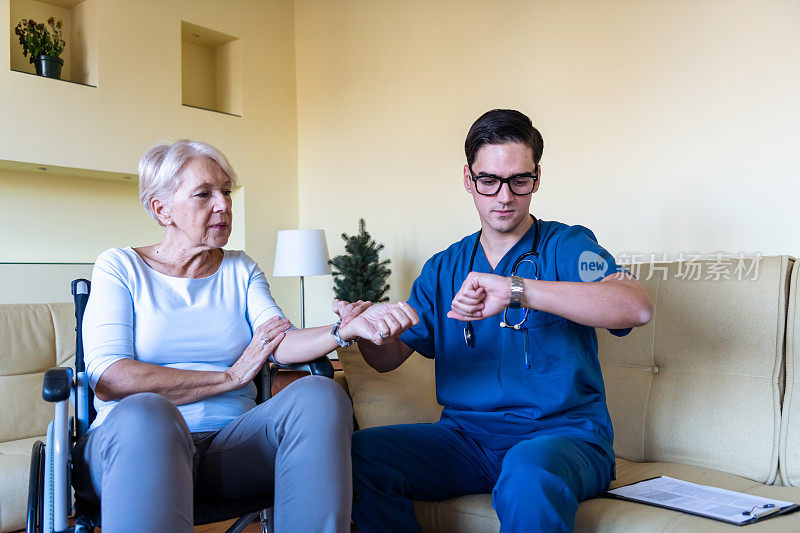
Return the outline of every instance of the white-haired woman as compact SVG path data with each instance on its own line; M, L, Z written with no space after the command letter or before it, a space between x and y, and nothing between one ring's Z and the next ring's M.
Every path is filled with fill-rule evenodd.
M103 531L192 531L194 501L264 496L267 505L274 490L275 524L278 531L349 531L352 494L350 460L351 408L343 391L331 379L312 377L298 380L274 398L256 407L253 380L269 355L284 363L312 360L357 337L385 343L418 321L412 309L402 302L365 312L366 306L350 306L350 316L358 315L332 334L332 326L294 330L273 299L263 272L244 252L224 250L232 229L231 194L237 178L225 156L212 146L193 140L152 146L139 161L140 198L147 212L165 229L162 242L148 246L107 250L98 257L92 274L92 289L83 324L87 373L95 394L97 418L74 452L76 489L83 498L100 501Z

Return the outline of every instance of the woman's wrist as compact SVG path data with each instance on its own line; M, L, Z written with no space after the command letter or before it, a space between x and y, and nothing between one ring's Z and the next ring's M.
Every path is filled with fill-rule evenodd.
M223 388L223 392L228 392L232 391L237 390L243 387L243 384L240 383L240 378L233 369L232 367L224 371L218 373L221 374L220 386Z

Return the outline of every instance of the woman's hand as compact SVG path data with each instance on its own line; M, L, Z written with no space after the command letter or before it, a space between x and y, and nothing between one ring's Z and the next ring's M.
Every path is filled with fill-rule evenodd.
M268 357L277 347L284 338L286 332L291 326L288 319L282 319L278 317L273 317L261 325L255 330L250 344L236 362L225 372L227 375L234 390L240 389L253 380L264 365Z
M368 308L373 305L371 301L364 301L360 300L356 302L352 303L342 300L334 299L332 303L332 310L341 319L340 328L348 323Z
M393 304L388 303L371 305L344 326L340 326L340 333L343 339L347 340L357 338L364 339L378 345L385 345L397 339L403 332L419 323L419 319L414 309L404 301Z
M480 320L495 315L507 307L510 302L510 282L508 278L486 273L470 272L452 302L452 307L446 317L464 321L471 320Z

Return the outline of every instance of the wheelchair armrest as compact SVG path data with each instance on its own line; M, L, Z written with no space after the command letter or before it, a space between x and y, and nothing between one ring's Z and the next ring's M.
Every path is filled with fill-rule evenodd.
M313 375L321 375L329 378L333 378L334 372L332 364L327 356L322 356L312 361L297 363L282 364L274 361L270 355L270 359L274 368L289 370L304 371L309 372Z
M68 399L70 395L72 376L72 369L63 367L55 367L46 371L44 377L42 395L43 399L48 402L60 402Z

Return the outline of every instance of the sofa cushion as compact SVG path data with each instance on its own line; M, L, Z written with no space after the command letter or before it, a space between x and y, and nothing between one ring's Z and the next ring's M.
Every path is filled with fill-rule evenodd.
M339 350L339 357L347 379L347 387L353 401L354 414L359 428L363 429L371 427L405 423L434 422L439 420L442 408L436 403L434 361L415 353L397 369L386 373L378 373L366 363L355 345L347 349Z
M432 532L482 533L499 531L500 523L496 513L492 506L491 494L473 494L436 502L414 502L415 513L423 533Z
M75 354L75 321L73 304L64 303L54 304L8 304L0 305L0 338L4 339L0 346L0 376L4 376L39 373L57 365L71 365Z
M25 528L30 457L33 444L36 440L44 440L44 436L35 437L0 443L0 477L3 481L0 485L0 531L14 531Z
M55 334L52 316L49 307L45 304L11 304L0 306L0 337L3 341L0 345L0 376L28 374L42 372L55 364Z
M697 532L710 531L735 531L739 527L708 519L646 505L601 497L580 503L576 516L575 531L588 532L673 531ZM617 480L611 484L613 488L662 475L751 494L789 501L800 502L800 489L792 487L768 486L721 471L686 465L666 463L634 463L618 458L617 465ZM497 532L500 524L489 494L478 494L458 497L438 502L414 502L415 511L423 532L454 531L469 533ZM800 512L785 516L772 518L759 524L749 525L747 530L768 530L779 532L800 531Z
M0 347L0 405L4 406L3 413L0 417L0 442L10 441L43 434L49 421L53 418L53 406L41 399L43 372L56 365L74 367L75 341L75 322L73 304L59 304L44 304L0 305L0 336L4 341Z
M0 416L0 442L11 441L31 437L45 433L47 425L54 417L54 409L52 404L47 404L41 397L44 372L14 376L0 376L0 405L6 406Z
M783 401L783 405L780 444L781 452L781 477L784 485L800 487L800 339L796 336L800 335L800 268L795 268L792 273L790 288L787 323L786 362L785 391Z
M600 497L580 503L576 516L575 531L606 532L655 531L685 532L736 531L741 527L713 520L643 504ZM664 463L635 463L617 459L617 480L612 483L612 488L663 475L683 480L766 497L796 502L800 502L800 488L777 486L766 486L760 483L722 471L680 464ZM762 531L789 532L800 531L800 512L774 518L759 523L748 525L746 531Z
M74 367L75 341L75 322L73 305L68 303L58 304L8 304L0 305L0 376L0 404L3 408L0 418L0 505L0 531L14 531L25 527L26 506L31 448L35 440L43 440L47 425L53 419L54 407L41 398L44 371L54 366Z
M737 260L728 266L728 279L706 279L715 269L716 261L696 261L702 276L695 280L687 263L668 263L656 266L651 276L650 265L643 265L638 277L650 296L654 309L654 318L647 326L635 329L628 337L616 338L603 331L598 332L599 352L615 434L614 448L618 456L639 462L659 461L703 466L731 473L764 483L773 483L777 475L780 404L780 380L784 356L783 345L789 278L794 259L782 257L761 257L756 264L757 272L736 272ZM753 265L745 260L747 269Z

